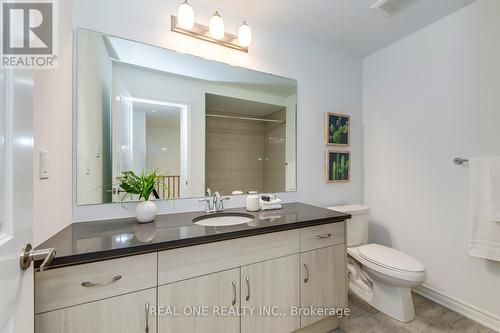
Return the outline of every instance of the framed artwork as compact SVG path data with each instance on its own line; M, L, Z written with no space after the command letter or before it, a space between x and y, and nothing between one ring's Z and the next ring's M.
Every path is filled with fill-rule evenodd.
M350 144L350 116L341 114L331 113L326 113L325 118L325 144L329 146L339 146L348 147Z
M351 160L350 152L344 151L330 151L332 150L326 152L325 163L326 180L328 184L329 183L350 182L350 158Z

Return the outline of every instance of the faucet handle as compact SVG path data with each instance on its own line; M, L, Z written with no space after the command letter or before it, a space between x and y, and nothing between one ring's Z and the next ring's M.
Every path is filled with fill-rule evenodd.
M207 198L202 198L204 199L199 199L200 204L201 203L205 202L206 204L205 212L207 213L211 212L211 199Z
M224 209L224 201L232 199L229 197L221 197L219 200L219 207L222 212Z

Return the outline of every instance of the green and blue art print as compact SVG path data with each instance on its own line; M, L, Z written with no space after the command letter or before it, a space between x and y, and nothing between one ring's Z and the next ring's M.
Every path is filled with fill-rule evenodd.
M340 151L326 151L326 164L327 182L331 183L342 182L350 182L350 152Z
M335 146L349 146L350 142L350 117L347 115L332 113L326 113L325 120L325 137L326 145Z

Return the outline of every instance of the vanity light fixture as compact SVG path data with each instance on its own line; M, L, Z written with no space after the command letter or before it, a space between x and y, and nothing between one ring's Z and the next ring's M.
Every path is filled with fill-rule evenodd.
M178 16L178 22L179 26L185 29L192 29L194 25L194 13L193 9L187 0L186 0L179 6L177 18Z
M171 30L175 32L187 35L196 38L218 44L219 45L231 48L245 52L248 52L248 48L251 44L252 40L252 32L245 20L238 30L238 35L236 35L225 32L224 23L221 16L217 10L210 20L208 26L200 24L195 22L193 9L187 0L184 0L179 7L177 16L171 15Z
M238 33L238 42L240 46L244 47L248 47L251 45L252 39L252 32L245 20L240 27Z
M210 34L212 38L219 40L223 38L225 34L224 27L224 23L218 11L216 11L210 20L209 27Z

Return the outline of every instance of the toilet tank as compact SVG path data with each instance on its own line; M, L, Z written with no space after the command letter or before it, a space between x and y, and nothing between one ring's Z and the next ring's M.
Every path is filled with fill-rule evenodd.
M367 243L368 237L369 208L368 206L360 205L347 205L343 206L329 207L327 208L333 210L340 212L352 215L352 219L346 221L347 233L347 246L350 247L355 246L359 246Z

